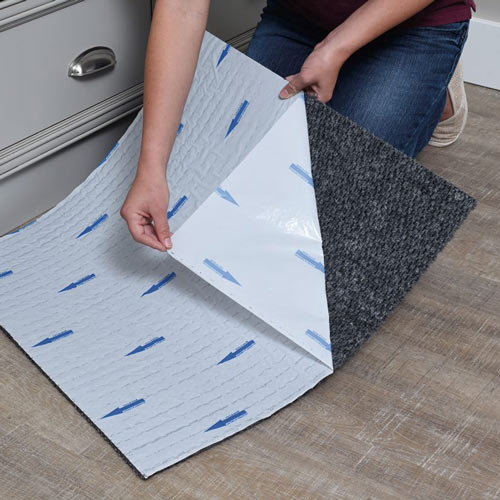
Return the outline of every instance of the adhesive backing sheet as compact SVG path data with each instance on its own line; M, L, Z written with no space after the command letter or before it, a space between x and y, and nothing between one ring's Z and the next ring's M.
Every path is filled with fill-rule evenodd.
M286 101L276 98L285 81L208 33L204 39L196 73L168 165L171 200L168 213L174 246L168 255L134 243L119 212L135 174L141 146L142 109L104 161L62 202L31 224L0 239L0 323L4 330L144 478L273 414L316 385L353 354L408 291L474 206L474 199L324 105L302 94Z

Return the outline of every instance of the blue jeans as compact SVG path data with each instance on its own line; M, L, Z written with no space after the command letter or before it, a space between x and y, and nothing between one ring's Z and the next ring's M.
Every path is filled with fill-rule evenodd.
M462 51L468 32L469 20L432 27L395 27L360 49L348 59L341 69L332 98L327 104L411 157L415 157L427 144L444 110L446 99L446 90ZM255 34L250 44L247 55L283 77L299 72L304 61L313 49L327 34L301 17L294 14L275 0L268 0Z

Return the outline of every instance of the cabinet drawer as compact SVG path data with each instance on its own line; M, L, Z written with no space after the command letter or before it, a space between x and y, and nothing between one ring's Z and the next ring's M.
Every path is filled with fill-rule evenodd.
M145 53L151 18L151 0L84 0L30 21L0 32L0 150L22 139L143 81ZM68 76L69 66L80 53L97 46L106 47L112 50L116 57L116 65L97 73L77 78Z

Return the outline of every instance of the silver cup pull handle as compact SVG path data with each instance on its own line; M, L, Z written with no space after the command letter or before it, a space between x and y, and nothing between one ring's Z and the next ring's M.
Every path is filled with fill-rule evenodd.
M116 57L114 51L108 47L96 46L86 50L77 56L71 63L68 70L68 76L78 78L97 73L113 67L116 65Z

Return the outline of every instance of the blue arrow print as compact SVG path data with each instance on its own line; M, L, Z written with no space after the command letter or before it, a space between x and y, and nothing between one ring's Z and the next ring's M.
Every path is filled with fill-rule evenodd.
M167 217L170 218L175 215L188 199L188 197L186 196L182 196L174 205L171 210L167 212Z
M308 329L305 333L310 337L316 341L326 349L331 352L332 348L330 342L329 342L316 332L312 330Z
M225 58L229 52L231 47L229 44L227 44L222 51L217 62L216 66L217 68L220 64Z
M299 165L293 163L289 166L290 170L296 174L310 185L314 187L314 184L313 179L309 173Z
M95 278L97 276L93 273L86 276L75 282L73 282L69 285L59 291L58 293L64 292L75 288Z
M137 399L121 407L118 407L102 417L100 418L102 419L121 414L132 409L137 407L145 403L145 400L141 398L142 399Z
M250 348L255 344L255 340L251 340L246 342L234 351L225 356L222 360L217 363L217 365L219 365L231 360L237 357Z
M214 271L222 277L227 280L231 282L240 286L242 286L234 277L232 274L225 270L214 261L210 259L204 259L203 263L212 270Z
M31 347L37 347L55 342L61 339L73 334L75 332L72 330L66 330L62 332L55 335L51 337L48 337L34 345Z
M32 225L38 221L36 219L32 221L19 228L8 233L6 234L14 234L18 233L28 227Z
M182 131L184 127L184 124L181 122L178 127L177 134L178 137Z
M157 337L153 339L147 343L143 345L140 345L126 355L127 356L133 355L144 351L150 348L159 343L163 342L165 339L162 335L161 337Z
M216 188L216 192L220 197L229 202L237 206L239 206L239 205L236 201L231 195L228 191L219 186L219 187Z
M244 410L233 413L224 419L218 421L210 427L209 428L205 430L205 432L223 427L248 414L245 410Z
M106 220L108 219L108 215L106 213L102 215L90 225L85 228L77 237L77 239L93 231L99 226Z
M0 275L0 279L5 278L8 276L12 275L13 273L13 271L11 270L6 270L8 271L1 272Z
M176 272L172 272L169 274L161 280L156 284L152 285L148 290L141 295L141 297L155 292L164 286L171 281L176 277Z
M244 100L242 104L240 106L235 116L231 122L229 127L225 136L227 138L229 135L234 129L237 126L241 119L249 104L248 100Z
M311 256L305 252L301 250L297 250L295 254L298 257L310 265L322 272L325 273L325 269L323 263L320 262L316 260Z
M119 145L119 142L116 142L112 149L110 150L103 160L96 168L99 167L105 163L110 157L112 153L116 150Z

